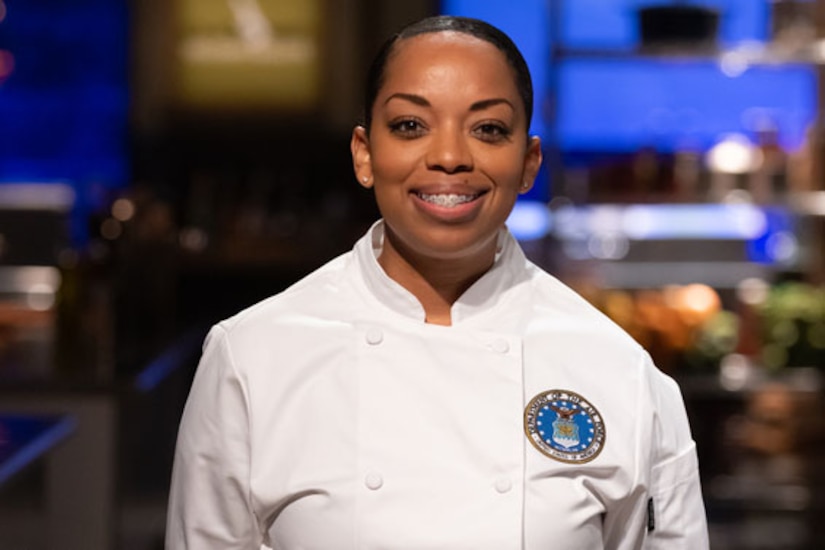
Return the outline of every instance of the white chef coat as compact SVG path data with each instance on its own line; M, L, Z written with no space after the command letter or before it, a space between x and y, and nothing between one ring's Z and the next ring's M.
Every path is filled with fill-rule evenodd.
M384 229L379 221L353 249L282 292L214 326L207 339L180 426L169 505L167 549L255 549L262 545L278 550L386 549L398 550L635 549L700 550L709 546L695 450L678 386L656 368L641 346L574 292L525 259L520 247L505 229L499 238L500 248L495 265L453 304L451 327L427 324L421 303L384 273L377 261ZM600 454L586 462L562 462L543 453L527 439L524 410L533 397L554 388L575 392L597 408L606 434Z

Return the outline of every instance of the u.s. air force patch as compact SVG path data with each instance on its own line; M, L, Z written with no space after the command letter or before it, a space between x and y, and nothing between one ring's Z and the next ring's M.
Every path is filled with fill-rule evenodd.
M536 449L547 456L566 463L583 463L593 460L604 448L606 434L603 420L596 408L580 395L571 391L556 389L540 393L531 400L524 411L524 427L527 437Z

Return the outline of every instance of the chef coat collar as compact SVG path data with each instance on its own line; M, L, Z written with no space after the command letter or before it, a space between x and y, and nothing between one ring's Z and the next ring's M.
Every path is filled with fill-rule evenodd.
M526 278L525 264L526 260L521 248L507 229L503 228L498 235L496 258L492 267L467 290L458 299L452 306L451 315L451 323L455 325L490 312L499 304L505 302L507 291L519 281ZM423 322L426 317L424 309L416 297L401 285L389 277L380 265L378 259L383 246L384 234L384 221L380 220L373 225L365 236L356 243L354 251L368 292L384 305L398 314Z

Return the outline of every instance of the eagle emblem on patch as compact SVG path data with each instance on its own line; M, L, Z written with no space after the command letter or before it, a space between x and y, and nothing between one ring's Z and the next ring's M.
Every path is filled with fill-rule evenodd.
M524 428L526 436L533 446L543 454L554 459L567 463L584 463L595 459L604 447L606 434L604 422L599 412L590 402L580 395L568 390L555 389L540 393L531 399L524 411Z

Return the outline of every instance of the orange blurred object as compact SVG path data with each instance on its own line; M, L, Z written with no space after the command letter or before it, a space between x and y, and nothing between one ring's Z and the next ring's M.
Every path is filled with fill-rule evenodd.
M709 286L704 284L690 284L674 288L672 299L668 300L670 304L687 324L692 327L699 326L721 310L721 300L717 292Z

